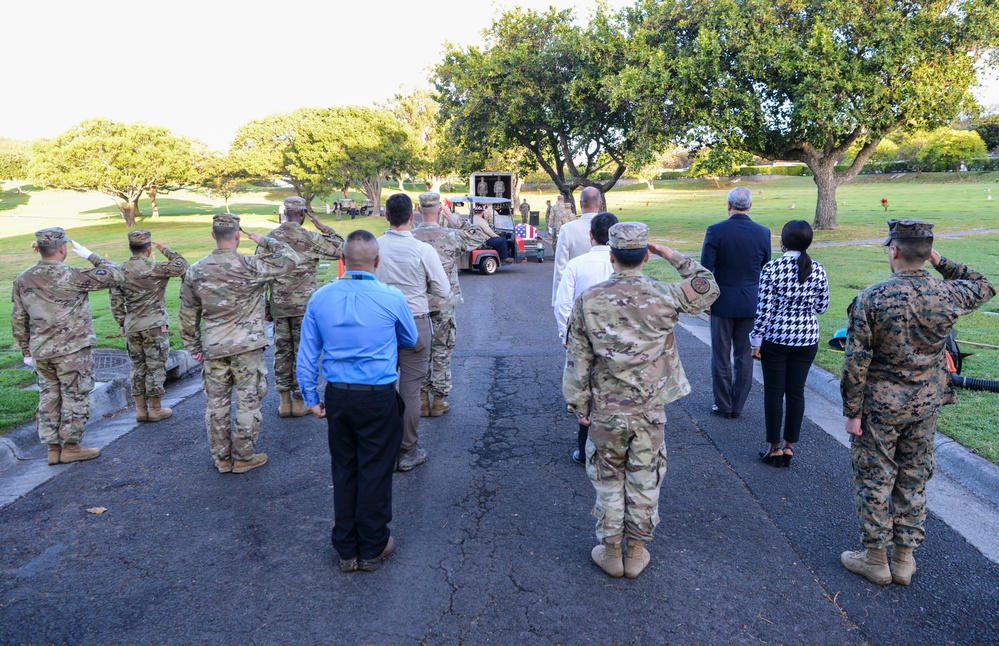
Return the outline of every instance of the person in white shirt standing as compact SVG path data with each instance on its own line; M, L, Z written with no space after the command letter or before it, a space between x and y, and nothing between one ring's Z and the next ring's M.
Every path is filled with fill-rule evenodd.
M429 294L442 299L450 294L450 283L437 253L432 246L417 239L412 235L413 203L407 195L400 193L392 196L386 201L386 217L391 228L378 240L380 263L375 272L378 280L399 289L405 297L416 322L418 339L414 347L400 347L398 355L399 371L399 393L405 405L403 437L397 467L398 471L408 471L426 462L428 458L426 452L418 446L418 426L420 418L420 391L423 380L428 371L432 333L429 315Z
M607 280L614 271L610 262L609 229L619 221L612 213L603 212L593 216L590 220L589 238L590 246L588 252L571 259L567 264L558 285L554 307L556 320L561 341L565 346L568 320L576 299L585 291L591 287ZM572 454L572 460L579 464L585 464L585 446L588 434L588 426L580 423L577 438L578 448Z
M552 304L554 308L558 288L562 273L570 260L588 252L590 248L589 236L590 228L590 222L600 211L602 200L601 192L593 187L588 187L581 191L580 198L581 216L577 219L569 221L562 225L559 231L556 245L552 292Z

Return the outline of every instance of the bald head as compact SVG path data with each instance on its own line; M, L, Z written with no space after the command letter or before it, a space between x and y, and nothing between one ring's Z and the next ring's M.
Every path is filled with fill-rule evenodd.
M379 249L377 239L369 232L365 230L356 230L347 236L343 252L345 269L349 271L363 271L374 273L378 263Z
M580 205L582 212L587 213L593 212L595 213L600 211L601 203L601 195L599 190L594 187L586 187L581 191L580 198Z

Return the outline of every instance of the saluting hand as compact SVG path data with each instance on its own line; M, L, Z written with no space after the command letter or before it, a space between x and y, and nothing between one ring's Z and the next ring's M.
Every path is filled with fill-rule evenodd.
M929 259L932 266L934 267L938 266L941 260L941 255L936 249L932 249L930 255Z
M164 252L165 248L161 243L154 241L152 243L154 247L162 253Z
M248 231L240 229L250 240L259 245L263 237L259 234L255 232Z
M325 227L318 218L312 211L308 213L310 220L315 227L320 230L324 230Z
M649 252L662 258L668 260L671 258L674 252L667 246L655 243L649 242L648 247Z

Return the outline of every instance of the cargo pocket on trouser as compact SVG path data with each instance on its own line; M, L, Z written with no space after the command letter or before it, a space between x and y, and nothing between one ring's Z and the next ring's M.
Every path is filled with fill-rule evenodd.
M268 392L267 375L267 371L266 364L261 360L257 370L258 374L257 392L261 402Z

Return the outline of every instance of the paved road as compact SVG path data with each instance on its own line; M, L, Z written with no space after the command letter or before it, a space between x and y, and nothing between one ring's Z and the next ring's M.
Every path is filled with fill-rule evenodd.
M682 330L679 347L695 392L668 408L669 467L651 565L639 580L609 579L588 560L593 544L592 489L582 469L567 459L576 433L560 398L561 356L549 307L551 264L506 267L494 276L463 275L466 304L460 309L452 413L420 425L430 462L411 473L396 475L394 531L399 553L376 573L340 574L329 541L332 501L324 425L317 420L276 418L277 396L268 395L261 444L272 460L263 468L241 476L216 474L210 460L203 428L204 397L198 394L177 407L172 421L142 427L109 446L99 460L75 465L0 513L0 643L369 643L373 644L742 643L888 644L997 643L999 570L947 526L932 517L913 586L880 588L841 570L838 552L857 545L847 450L812 425L806 425L794 469L775 470L755 460L762 433L761 389L757 387L741 420L710 417L709 349ZM85 513L92 505L109 509L102 516Z

